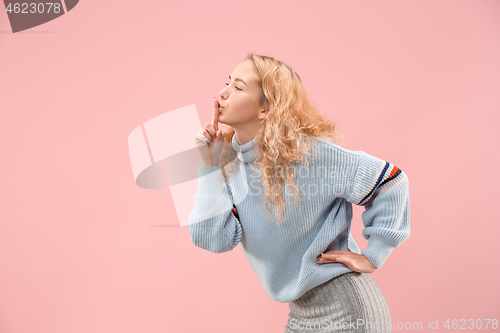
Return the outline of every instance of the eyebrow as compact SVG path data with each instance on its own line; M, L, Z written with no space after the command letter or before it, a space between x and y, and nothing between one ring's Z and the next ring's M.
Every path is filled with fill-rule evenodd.
M244 83L246 85L248 85L244 82L246 81L243 81L243 80L239 78L235 78L235 81L240 81ZM231 75L229 75L229 79L231 79Z

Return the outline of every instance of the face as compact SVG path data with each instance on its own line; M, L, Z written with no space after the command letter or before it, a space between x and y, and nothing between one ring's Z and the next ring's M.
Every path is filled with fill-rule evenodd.
M219 91L219 103L222 109L219 114L219 122L229 125L237 130L246 127L258 127L267 114L267 107L260 104L261 90L257 83L253 73L253 62L246 60L238 65L231 73L225 88Z

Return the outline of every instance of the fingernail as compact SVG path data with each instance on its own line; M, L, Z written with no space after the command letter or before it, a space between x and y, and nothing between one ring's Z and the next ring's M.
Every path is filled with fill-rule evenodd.
M324 253L321 253L322 258L324 255Z
M206 138L205 139L205 140L208 144L209 140Z

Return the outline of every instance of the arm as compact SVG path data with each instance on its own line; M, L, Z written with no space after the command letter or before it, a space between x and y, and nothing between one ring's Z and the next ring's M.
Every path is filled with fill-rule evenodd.
M317 262L321 264L331 262L341 262L354 271L365 272L369 273L381 267L393 249L409 237L410 233L409 219L410 215L408 180L407 176L397 167L385 161L361 151L352 151L320 139L320 149L319 158L312 167L325 166L328 171L328 182L335 185L333 194L351 203L365 207L362 217L365 228L363 232L363 237L369 240L367 248L359 254L346 250L334 250L326 252Z
M192 241L195 246L202 248L215 253L220 253L232 250L239 242L241 238L242 232L241 224L232 211L233 204L229 194L222 180L222 171L220 166L214 166L202 165L198 167L198 190L194 198L194 208L189 217L188 226Z
M398 246L410 236L410 216L409 183L408 178L405 173L394 165L359 150L360 158L355 177L352 191L348 201L361 206L365 206L365 211L361 214L364 226L363 237L369 240L367 248L361 252L376 268L380 268L394 248Z

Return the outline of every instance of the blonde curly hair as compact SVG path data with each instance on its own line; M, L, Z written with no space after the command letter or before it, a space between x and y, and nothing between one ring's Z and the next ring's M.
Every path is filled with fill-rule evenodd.
M289 183L293 190L296 202L300 203L301 199L297 192L292 165L303 162L312 143L311 139L301 148L302 139L309 137L322 137L339 146L344 137L336 128L336 123L328 118L317 108L309 97L298 74L287 64L272 57L261 55L251 51L244 59L252 62L256 81L262 92L261 99L261 104L269 107L269 111L260 130L256 135L260 140L254 140L254 147L260 151L255 163L260 162L260 173L268 194L266 202L266 209L272 214L267 203L277 205L277 223L283 223L279 215L285 208L285 202L282 191L285 182ZM228 171L233 171L238 161L235 151L230 144L235 133L234 129L228 125L228 130L224 135L225 147L221 153L220 163ZM227 182L227 174L223 172L224 181Z

